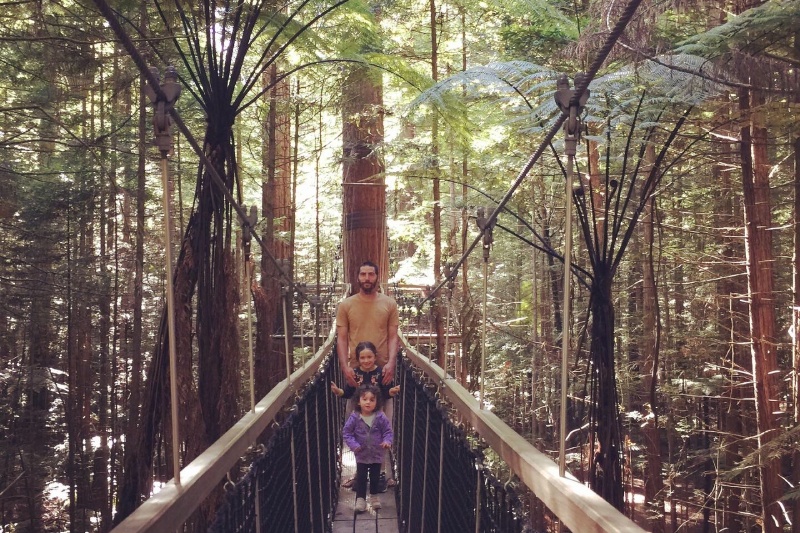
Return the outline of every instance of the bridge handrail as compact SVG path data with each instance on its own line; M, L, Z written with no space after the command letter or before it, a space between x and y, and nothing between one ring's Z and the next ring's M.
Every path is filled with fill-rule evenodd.
M526 440L490 411L480 408L477 399L451 376L446 376L443 369L415 350L401 332L400 340L406 351L406 356L427 375L440 385L440 392L459 412L522 481L564 524L569 530L577 532L594 532L645 533L643 529L586 486L574 478L561 477L556 463Z
M336 343L335 327L314 357L277 385L218 440L182 469L180 474L181 484L177 486L173 477L160 491L149 498L121 523L113 529L111 533L129 533L149 531L177 531L238 461L266 428L298 389L298 384L304 385L318 370L324 358Z

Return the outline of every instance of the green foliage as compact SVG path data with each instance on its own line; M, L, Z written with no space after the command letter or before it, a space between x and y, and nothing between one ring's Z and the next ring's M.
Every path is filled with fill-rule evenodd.
M682 42L676 51L703 57L710 59L726 55L736 50L757 54L765 50L775 48L784 52L788 50L790 41L796 31L796 24L800 14L800 4L793 0L769 0L764 3L741 14L731 16L730 20L703 33L698 34Z
M567 6L557 7L545 0L522 1L504 2L498 6L499 16L503 23L499 30L499 34L502 40L506 57L543 64L552 63L560 56L563 49L579 37L579 23L565 15L562 10Z
M781 430L773 439L759 448L748 454L729 472L723 473L722 477L726 480L734 480L748 470L760 468L763 462L769 460L780 460L791 459L795 457L800 446L800 425L795 425L789 428ZM791 499L797 496L793 496L786 499Z

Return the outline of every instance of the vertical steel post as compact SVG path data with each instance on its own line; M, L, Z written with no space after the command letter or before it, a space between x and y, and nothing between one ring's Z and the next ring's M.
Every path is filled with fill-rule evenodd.
M482 345L481 356L480 382L479 395L479 408L483 410L485 401L485 378L486 356L486 333L487 311L487 294L488 262L488 258L484 258L483 267L483 279L482 302L483 316L481 334L481 341Z
M162 195L164 216L167 320L170 380L171 421L173 452L173 465L175 484L180 487L180 448L179 444L177 374L175 322L174 315L175 311L174 300L171 234L172 229L169 196L169 181L168 156L172 151L173 145L170 112L181 92L177 71L174 67L169 66L165 69L163 83L159 86L160 92L156 94L156 88L149 85L144 87L145 94L154 105L153 123L155 138L155 143L161 154ZM158 68L151 67L151 72L155 78L159 78Z
M171 240L171 214L168 189L169 185L167 152L162 151L161 164L162 181L165 240L166 283L167 321L169 352L170 384L171 414L172 441L173 449L173 473L176 485L180 486L180 455L178 418L179 414L178 407L176 345L174 310L175 312L174 299Z
M556 103L564 113L568 113L569 117L564 123L565 139L565 155L567 155L565 207L565 248L564 252L562 330L561 387L560 428L559 447L559 472L561 477L565 477L566 449L566 414L567 404L569 336L570 308L571 255L572 237L572 212L574 160L576 153L581 131L580 113L588 98L589 90L584 90L582 94L576 94L570 87L569 81L566 75L562 75L557 82L557 90L555 94ZM576 73L575 78L576 87L585 79L584 73Z
M254 359L252 327L252 304L251 291L252 275L250 259L250 255L252 232L257 220L257 207L251 206L246 222L243 225L242 237L244 266L245 273L247 308L247 327L250 403L250 409L254 414L256 405L255 396ZM261 529L260 514L260 501L259 480L257 476L254 481L255 491L254 499L255 513L255 529L256 533L260 533Z
M488 279L488 263L491 245L493 241L493 232L494 222L489 222L483 207L478 207L476 220L478 227L482 230L483 260L483 295L482 299L483 313L483 318L481 334L482 347L479 396L479 408L483 410L485 401L485 384L486 378L485 374L486 360L486 323L488 318L487 311Z
M567 375L568 369L569 337L570 300L569 296L570 284L571 247L572 236L571 225L572 207L573 155L568 155L566 184L565 227L565 241L564 262L562 339L561 376L560 438L559 443L559 473L562 478L565 474L566 422L567 391L568 383Z

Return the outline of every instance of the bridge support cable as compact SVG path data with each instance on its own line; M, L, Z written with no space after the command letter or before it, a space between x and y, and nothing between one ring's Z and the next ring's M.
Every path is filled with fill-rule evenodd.
M173 68L167 68L164 77L164 83L160 84L158 69L148 69L150 76L156 83L152 83L145 89L145 94L154 106L153 122L155 143L159 150L162 182L163 227L164 231L165 261L167 330L169 361L173 472L175 484L180 487L180 437L178 417L177 366L175 320L175 311L173 283L172 240L172 218L170 206L168 157L173 151L173 141L169 111L174 110L174 105L181 92L181 86L177 82L177 71Z
M291 284L284 283L282 277L281 284L281 305L284 333L284 344L285 360L287 379L291 380L293 354L291 349L290 330L289 326L290 320L289 302L291 294ZM289 279L288 275L289 267L289 260L285 259L278 260L281 271L284 273L284 278Z
M445 264L445 274L448 280L446 297L447 299L447 312L445 334L445 350L442 358L443 364L442 366L446 374L448 367L448 360L450 345L450 333L452 309L452 300L455 283L455 281L451 274L453 267L452 263L449 262Z
M479 402L480 407L484 409L485 399L485 378L486 356L486 327L488 319L487 307L488 291L488 265L493 236L494 221L486 218L484 208L480 207L478 211L476 220L482 235L483 262L482 270L483 276L482 305L483 315L482 319L481 340L482 345L481 358Z
M251 228L256 226L257 220L257 208L251 205L247 219L249 224L242 224L243 269L245 274L245 289L248 293L246 311L248 359L248 375L250 402L250 409L254 413L256 404L255 395L255 370L252 325L252 299L249 295L251 288L252 277L251 252L251 240L252 235ZM261 533L260 524L260 512L258 484L256 482L255 491L255 533Z
M401 385L402 409L406 409L409 403L405 395L412 394L432 398L436 388L461 423L470 426L474 432L469 439L475 441L475 433L492 449L508 468L558 520L571 531L585 533L645 533L642 529L587 486L573 478L560 476L558 466L554 461L513 430L490 410L481 408L475 397L440 368L409 345L408 341L401 333L401 342L404 348L402 381ZM446 531L462 532L474 530L476 508L488 516L481 516L480 531L507 531L498 524L505 524L506 516L514 528L515 513L504 511L498 514L497 510L507 510L512 500L517 506L519 502L511 490L506 497L494 491L506 488L500 483L480 482L480 497L476 492L471 475L466 479L458 477L464 472L472 472L475 467L474 455L467 462L460 459L462 451L458 445L445 443L448 450L444 460L443 523L448 524ZM448 434L447 443L451 440L449 432L457 433L459 442L466 443L466 433L451 423L443 425ZM408 487L409 475L403 475L399 481L401 491L413 491L413 487ZM398 505L408 514L406 506L414 500L401 493ZM408 446L407 440L410 430L404 429L398 445L402 451ZM413 415L399 417L404 425L413 424ZM463 507L473 511L466 518L461 514ZM413 379L421 381L424 374L426 385L415 385ZM401 473L409 470L411 466L401 465ZM448 485L448 480L459 479L454 485ZM450 523L457 524L451 530ZM418 531L411 527L408 531Z

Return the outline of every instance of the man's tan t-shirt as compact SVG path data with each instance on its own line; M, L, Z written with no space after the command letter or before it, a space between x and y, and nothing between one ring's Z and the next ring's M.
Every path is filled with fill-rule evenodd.
M343 300L337 311L336 327L348 327L349 355L349 360L352 367L358 366L355 354L355 348L360 341L371 341L377 348L376 361L379 366L385 366L388 361L388 328L399 326L398 308L394 299L382 293L377 293L377 297L373 300L364 298L360 292Z

